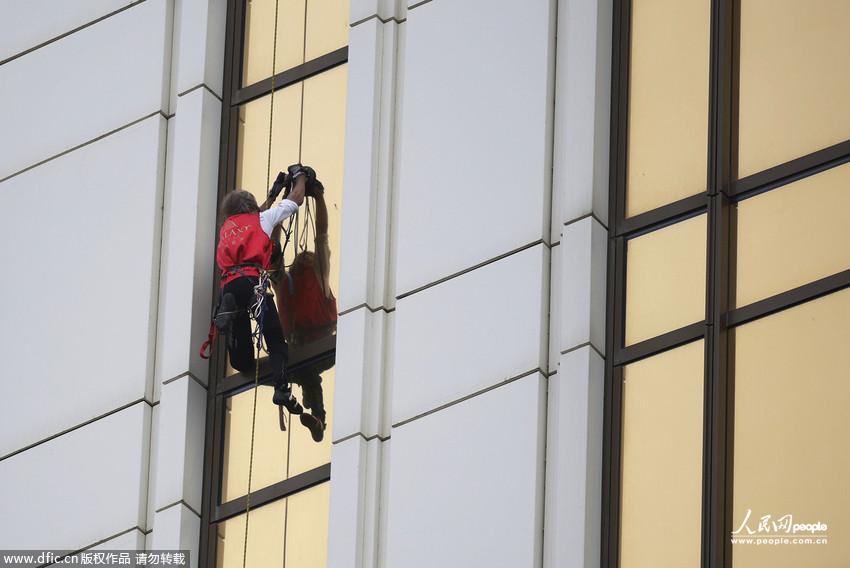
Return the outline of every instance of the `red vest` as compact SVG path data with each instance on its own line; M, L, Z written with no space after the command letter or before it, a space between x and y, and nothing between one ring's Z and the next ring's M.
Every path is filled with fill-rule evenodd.
M241 276L259 276L259 269L254 266L242 266L235 269L238 265L253 264L268 269L272 250L272 243L268 236L261 228L259 213L245 213L231 216L226 219L221 227L219 241L216 256L217 263L222 272L220 282L222 286L231 281Z

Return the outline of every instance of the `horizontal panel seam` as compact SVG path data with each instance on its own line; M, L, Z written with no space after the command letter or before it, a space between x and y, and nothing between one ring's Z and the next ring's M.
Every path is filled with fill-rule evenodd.
M155 513L159 513L164 511L168 509L181 504L184 506L200 518L202 516L196 510L182 499L181 499L174 502L164 506L155 510Z
M160 115L167 120L173 117L174 114L169 115L160 110L158 110L108 132L47 158L0 179L0 184L10 179L58 158L110 136L155 116Z
M406 19L405 17L400 19L392 17L386 19L382 18L377 14L372 15L352 23L350 25L351 28L367 22L371 20L376 19L382 23L386 24L387 23L393 22L397 24L405 23Z
M57 560L73 556L116 538L124 535L136 530L145 535L150 534L151 530L146 531L139 526L135 526L117 533L104 539L95 542L84 547L68 553ZM41 566L43 567L57 565L56 561Z
M357 437L359 437L368 442L377 439L382 442L385 442L391 439L391 436L384 437L377 434L372 435L368 436L361 432L356 432L333 441L332 444L339 444Z
M190 93L194 91L202 88L206 90L216 98L220 101L222 101L222 97L213 90L205 83L201 83L176 95L179 97L181 97Z
M115 15L131 8L146 1L147 0L138 0L116 10L59 35L35 46L31 47L8 58L0 62L0 66L33 52L55 42L71 35L86 28L94 25Z
M169 384L178 380L184 377L189 377L197 383L206 390L207 386L198 378L191 373L188 371L166 380L161 383L163 385Z
M541 244L547 248L551 249L551 246L541 239L537 240L472 266L437 280L396 296L397 301L405 298L463 275L488 265L525 251Z
M140 403L145 403L152 408L157 404L150 401L144 398L140 398L109 411L79 424L66 429L60 432L38 441L0 457L0 462L13 456L26 451L47 442L102 419L127 409Z
M470 394L454 400L432 409L401 421L392 425L392 428L397 428L430 415L471 399L534 374L539 373L547 377L551 375L543 371L540 366L505 380Z

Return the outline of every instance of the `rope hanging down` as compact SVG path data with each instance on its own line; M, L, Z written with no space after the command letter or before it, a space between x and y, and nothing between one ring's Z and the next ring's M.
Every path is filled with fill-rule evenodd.
M255 290L255 303L251 309L252 315L257 323L254 331L256 348L252 417L249 457L249 466L246 499L245 520L242 567L247 568L247 549L250 513L250 505L256 419L257 394L259 385L259 361L263 344L262 331L263 305L268 284L268 274L262 270L259 283ZM266 187L270 187L271 160L273 137L273 123L275 88L276 54L278 28L279 0L275 0L274 26L272 52L272 67L268 146L267 153L267 166ZM287 233L287 242L290 237Z

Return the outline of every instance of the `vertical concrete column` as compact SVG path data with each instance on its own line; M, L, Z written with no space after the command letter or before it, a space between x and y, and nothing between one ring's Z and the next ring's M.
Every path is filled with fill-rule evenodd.
M384 544L386 477L391 421L389 410L391 349L388 339L392 333L395 306L394 243L397 177L396 155L399 106L400 62L403 55L406 6L402 1L352 1L350 13L348 95L340 289L334 425L333 474L329 536L329 566L336 568L383 566L382 549Z
M543 568L589 568L599 566L600 547L605 313L609 127L612 0L559 0L553 157L553 240L556 233L560 246L553 248L552 281L553 298L550 322L550 364L557 368L549 383L544 548Z
M205 417L207 393L207 362L199 358L197 352L207 333L213 292L212 287L220 132L226 0L176 0L175 12L173 75L169 97L175 112L169 123L168 151L162 239L163 254L160 281L159 315L154 395L160 402L153 448L151 503L153 532L148 538L148 549L189 549L193 566L197 566L200 522Z

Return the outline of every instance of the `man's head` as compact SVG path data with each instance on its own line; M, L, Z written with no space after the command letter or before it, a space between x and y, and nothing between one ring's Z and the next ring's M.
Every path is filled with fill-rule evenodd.
M242 190L235 190L227 194L222 201L220 211L223 220L233 215L245 213L259 213L259 207L254 196L249 192Z

